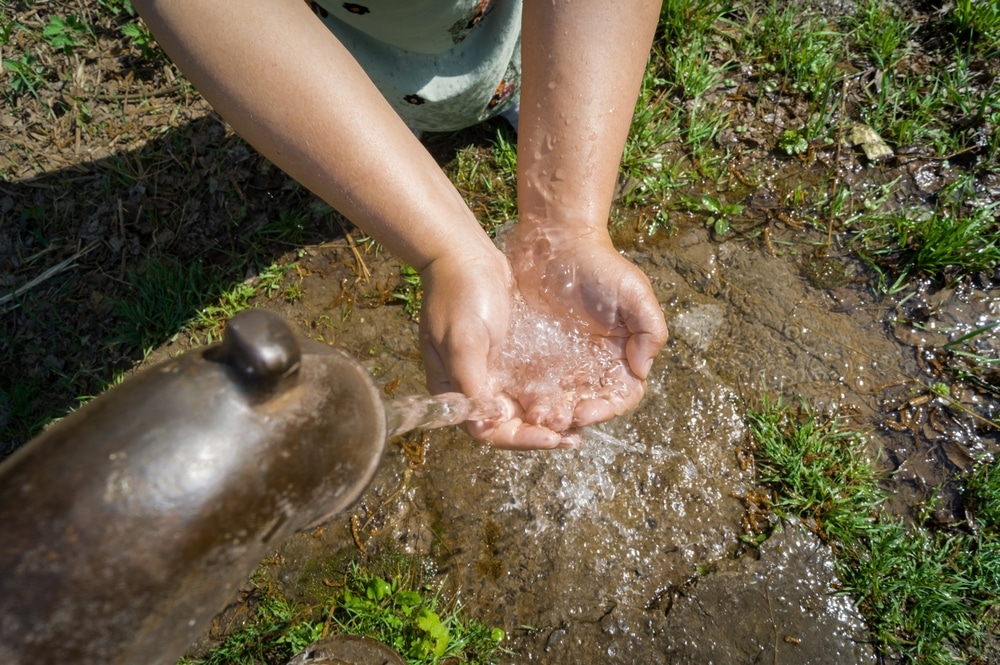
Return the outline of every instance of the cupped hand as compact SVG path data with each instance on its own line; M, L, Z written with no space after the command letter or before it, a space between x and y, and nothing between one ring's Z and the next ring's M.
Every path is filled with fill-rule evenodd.
M460 392L468 396L504 400L505 416L497 420L471 421L465 425L471 436L487 441L497 447L511 449L543 449L576 444L574 432L564 433L524 421L524 410L517 400L504 395L494 395L490 382L489 364L505 340L509 323L512 281L509 263L499 249L480 254L468 253L440 258L427 265L421 272L424 295L420 324L420 339L428 389L431 393Z
M605 358L603 374L578 392L571 387L558 398L517 395L528 423L559 432L604 421L633 409L641 400L654 358L666 342L668 333L664 317L648 278L642 271L616 251L605 230L576 231L546 228L521 222L508 239L508 253L517 287L529 306L575 323L581 332L599 343L611 358Z

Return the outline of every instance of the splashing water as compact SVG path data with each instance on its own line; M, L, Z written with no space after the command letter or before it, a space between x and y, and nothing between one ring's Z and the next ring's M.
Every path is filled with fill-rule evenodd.
M490 366L491 383L495 392L528 398L536 403L558 405L569 399L574 402L585 399L623 395L627 389L625 382L614 377L621 364L598 340L580 330L575 321L565 318L559 318L529 305L519 294L515 294L512 302L510 324L507 337L496 360Z
M508 335L497 357L490 365L490 381L496 397L469 398L459 393L445 393L434 396L416 395L388 401L386 405L388 436L392 437L417 429L432 429L461 424L469 420L509 420L517 410L512 401L516 399L547 407L572 406L579 400L620 395L628 389L623 380L612 378L620 363L597 341L579 331L572 321L558 318L529 306L520 295L514 294Z
M511 418L511 407L501 398L469 398L459 393L443 393L435 396L415 395L392 400L386 403L387 434L389 438L417 429L432 429L461 424L467 420L506 419Z
M389 437L417 429L430 429L459 424L469 420L509 420L519 410L513 401L519 401L524 410L534 408L536 414L544 414L536 424L548 426L569 426L575 405L582 400L601 398L613 400L627 395L629 387L624 377L627 373L626 362L604 347L599 339L586 332L583 324L572 316L558 317L546 309L528 303L515 287L512 294L508 332L500 351L489 365L490 383L496 398L468 398L458 393L447 393L435 396L413 396L390 401L386 407ZM497 243L502 251L508 252L507 238L515 226L512 220L497 231Z

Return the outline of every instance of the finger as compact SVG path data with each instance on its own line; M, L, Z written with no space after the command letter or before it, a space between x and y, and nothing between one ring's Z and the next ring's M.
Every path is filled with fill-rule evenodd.
M570 428L573 423L575 397L564 393L559 400L542 400L538 401L528 408L525 419L528 423L542 426L557 432L561 432Z
M625 351L630 370L640 379L646 380L651 370L655 356L659 353L666 341L666 332L661 336L657 334L641 333L632 335L626 344Z
M602 398L588 398L579 401L576 406L573 413L573 425L577 427L584 427L609 420L622 413L608 399Z
M475 437L486 441L495 447L503 449L518 450L552 449L559 446L563 436L546 428L525 423L519 418L514 418L491 428L485 421L469 422L467 430Z
M578 430L574 430L568 433L564 433L558 447L560 449L575 449L583 447L582 433Z
M647 378L654 358L662 348L668 339L668 332L663 313L653 293L650 291L639 299L639 309L630 315L627 311L623 321L631 333L626 345L625 350L629 365L633 373L643 381Z
M421 341L421 348L425 369L425 383L430 394L434 395L447 392L454 392L449 376L442 358L433 344L422 336Z
M624 390L619 386L596 397L581 399L575 407L573 417L573 425L578 428L606 421L632 410L640 403L645 391L645 383L633 377L627 383Z

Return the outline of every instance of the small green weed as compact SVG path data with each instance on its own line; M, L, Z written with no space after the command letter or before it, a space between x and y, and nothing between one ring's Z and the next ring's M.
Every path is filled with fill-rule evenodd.
M114 16L126 15L130 17L137 16L131 1L132 0L98 0L98 3L109 15Z
M422 305L422 287L419 273L413 268L404 264L400 264L400 284L393 293L393 298L402 302L405 313L413 320L419 320L419 315Z
M805 406L797 413L783 400L772 401L765 394L762 407L746 414L754 442L758 479L775 493L772 508L780 517L797 517L832 546L843 591L855 597L869 624L876 647L892 658L928 665L954 665L983 661L983 640L997 631L997 590L1000 586L1000 463L982 463L965 482L965 500L970 512L971 530L930 530L924 522L908 527L880 510L886 495L878 486L880 475L865 458L867 442L860 434L847 430L838 420L821 420Z
M3 68L9 72L6 96L12 105L17 98L26 93L37 97L37 88L45 82L45 68L39 64L37 58L32 54L25 52L15 59L2 59Z
M6 45L10 43L13 33L17 26L18 25L3 12L0 16L0 45Z
M782 135L779 139L778 146L790 156L798 155L806 152L809 148L809 144L806 138L798 131L789 129L784 131Z
M43 28L42 34L43 40L55 49L62 51L64 55L71 55L74 49L83 46L94 39L92 28L73 14L65 17L54 15L49 19L49 23Z
M473 620L463 620L460 606L449 607L441 600L439 587L417 583L413 576L404 576L387 579L354 564L332 616L341 632L368 635L394 648L412 665L433 665L453 658L460 662L489 663L500 653L504 631Z
M726 203L716 197L709 195L704 195L696 197L686 195L681 198L682 203L689 211L706 215L706 225L718 235L723 235L729 232L731 221L741 215L745 207L741 204Z
M122 34L131 39L132 43L137 47L144 59L151 60L157 59L161 56L161 52L152 34L144 22L140 21L133 21L122 26L121 30Z

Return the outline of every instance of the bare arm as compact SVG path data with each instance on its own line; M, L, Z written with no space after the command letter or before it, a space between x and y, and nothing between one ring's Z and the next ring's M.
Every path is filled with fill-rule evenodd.
M518 190L521 221L576 230L582 233L606 228L618 170L659 13L661 0L525 0L522 39L523 68L518 153L519 163Z
M540 306L558 315L576 317L613 355L617 364L605 374L609 388L595 399L585 394L563 401L573 409L556 404L525 404L526 420L560 431L603 421L634 408L642 396L653 359L668 338L665 320L647 276L614 249L606 229L619 165L657 21L660 4L659 0L525 0L522 37L523 66L518 160L519 224L510 243L512 265L519 289Z
M201 0L134 0L137 7L168 54L204 96L235 129L271 161L340 211L396 255L420 271L425 293L420 335L428 388L435 393L457 391L470 395L492 395L487 364L505 339L509 317L511 273L506 257L496 249L449 180L381 95L353 57L300 0L248 0L235 4ZM515 418L489 430L489 439L497 446L520 448L552 448L560 443L560 434Z
M166 51L197 88L237 132L287 173L331 204L403 260L420 270L462 241L472 250L490 253L489 241L448 179L376 89L354 59L301 0L245 0L236 4L199 0L136 0L135 4Z

